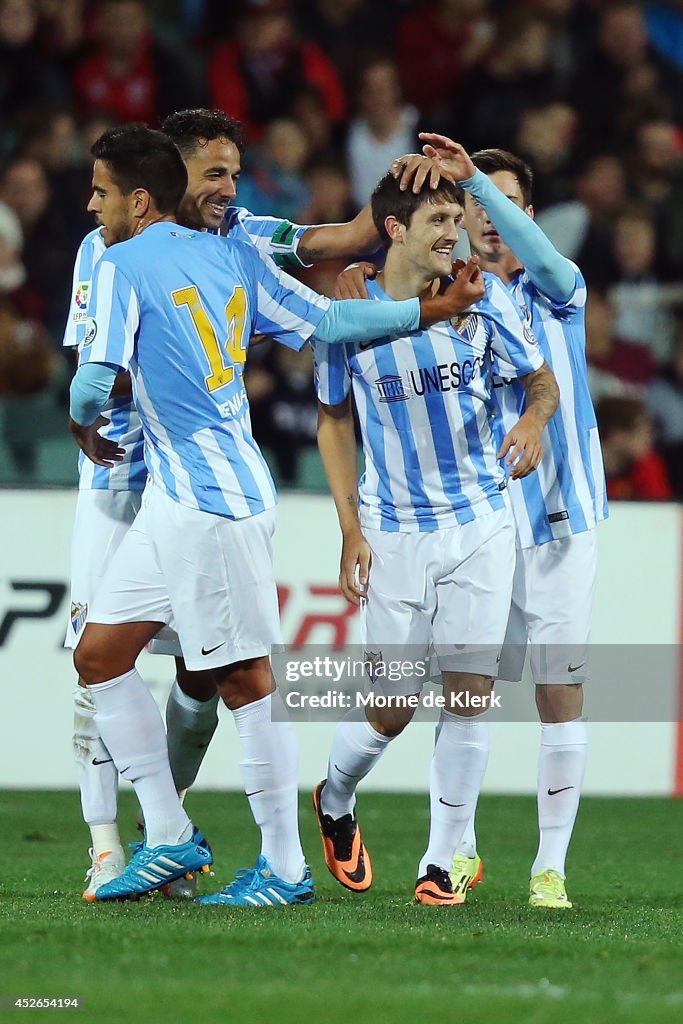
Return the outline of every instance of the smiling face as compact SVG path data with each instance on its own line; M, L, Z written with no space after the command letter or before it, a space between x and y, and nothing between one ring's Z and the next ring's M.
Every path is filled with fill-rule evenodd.
M185 154L184 159L188 174L188 187L179 209L179 221L186 226L198 229L218 229L230 204L236 196L241 167L239 150L234 143L218 138L198 144L191 154Z
M387 218L387 230L392 240L389 254L393 260L399 258L415 273L419 274L425 283L451 273L452 251L458 239L457 229L463 218L463 209L458 203L440 202L433 203L428 201L422 204L414 211L409 226L405 226L393 217Z
M87 208L89 212L94 213L97 224L101 227L101 231L104 242L107 247L132 237L138 223L133 215L134 205L134 194L124 195L113 180L108 166L104 161L97 159L94 164L92 182L92 195Z
M511 250L503 241L496 231L487 214L476 202L470 194L466 194L463 224L467 232L472 252L480 256L483 261L497 262L511 255ZM489 177L499 190L530 216L533 216L533 207L529 205L525 206L521 188L518 179L512 172L502 170L491 173Z

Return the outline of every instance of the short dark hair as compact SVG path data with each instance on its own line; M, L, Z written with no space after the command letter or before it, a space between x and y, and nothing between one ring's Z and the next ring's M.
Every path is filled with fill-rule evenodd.
M386 230L385 221L388 216L393 216L408 228L416 210L426 203L435 204L439 202L457 204L464 207L464 194L460 185L453 183L442 178L437 189L432 189L426 184L419 193L414 193L411 188L401 191L398 181L390 172L382 177L373 191L371 199L371 209L374 224L381 238L383 244L387 249L391 244L391 240Z
M161 130L172 139L184 158L190 157L199 147L217 138L232 143L241 151L243 144L243 133L241 123L218 109L197 108L174 112L165 118L161 125Z
M93 157L107 163L112 179L125 196L137 188L142 188L149 192L159 213L164 214L175 213L187 187L187 172L177 147L165 134L148 128L142 124L128 124L110 129L104 132L90 149Z
M533 172L530 166L521 159L508 151L493 148L478 151L471 156L472 161L477 168L487 175L500 171L507 171L515 175L521 188L524 206L530 205L532 200Z

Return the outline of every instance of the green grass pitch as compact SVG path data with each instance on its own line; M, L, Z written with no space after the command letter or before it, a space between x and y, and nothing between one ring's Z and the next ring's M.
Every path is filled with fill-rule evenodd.
M77 1021L261 1024L346 1024L462 1021L470 1024L558 1024L683 1021L683 804L668 800L584 799L568 868L568 887L576 909L568 912L532 911L525 905L528 870L535 848L535 804L530 798L485 797L480 804L479 844L487 867L486 879L461 909L431 909L412 902L416 863L425 842L428 817L426 796L360 795L359 812L375 868L375 886L363 897L341 890L325 869L308 796L301 795L303 840L317 884L317 902L312 908L232 910L173 904L158 896L134 904L88 905L79 900L87 841L75 793L2 792L0 800L0 1007L19 995L79 997L83 1010L58 1012ZM243 795L196 792L188 797L189 811L214 845L215 877L199 882L203 892L227 883L236 869L252 865L257 851L256 831ZM121 799L125 838L134 839L134 800L128 791ZM32 1016L58 1011L24 1011Z

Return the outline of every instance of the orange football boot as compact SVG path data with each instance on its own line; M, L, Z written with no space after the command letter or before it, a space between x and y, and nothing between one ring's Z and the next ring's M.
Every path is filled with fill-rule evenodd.
M320 798L326 779L318 784L313 794L313 803L320 831L325 861L330 872L341 885L353 892L363 892L368 890L372 884L373 878L370 856L362 841L360 828L356 819L352 814L346 814L336 820L322 811Z

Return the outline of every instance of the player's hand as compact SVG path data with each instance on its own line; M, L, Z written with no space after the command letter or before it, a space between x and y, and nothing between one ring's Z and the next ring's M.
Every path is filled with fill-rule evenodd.
M441 168L438 160L419 154L407 154L393 161L390 170L391 174L399 181L400 191L407 191L411 185L413 193L419 193L427 180L431 189L437 189L441 178Z
M342 592L349 603L358 606L366 596L371 562L371 550L361 531L359 526L344 533L340 569L339 585Z
M377 273L377 267L372 263L363 261L351 264L340 273L336 280L334 295L335 299L369 299L365 283L366 279L374 279Z
M476 168L467 152L461 145L446 137L438 134L421 132L418 137L424 142L423 151L427 157L436 162L443 175L456 182L464 180L474 175Z
M509 474L512 479L522 479L538 468L543 456L543 448L541 438L542 428L533 416L526 412L518 422L506 435L497 454L498 459L505 459L505 467L513 466Z
M420 299L420 327L427 327L455 316L483 298L486 291L484 279L479 266L478 256L470 256L466 263L458 259L453 265L453 280L439 295Z
M70 419L69 427L77 444L90 460L97 465L110 468L117 462L121 461L125 455L125 450L110 439L102 436L98 432L100 427L107 425L110 421L100 415L90 426L83 426Z

